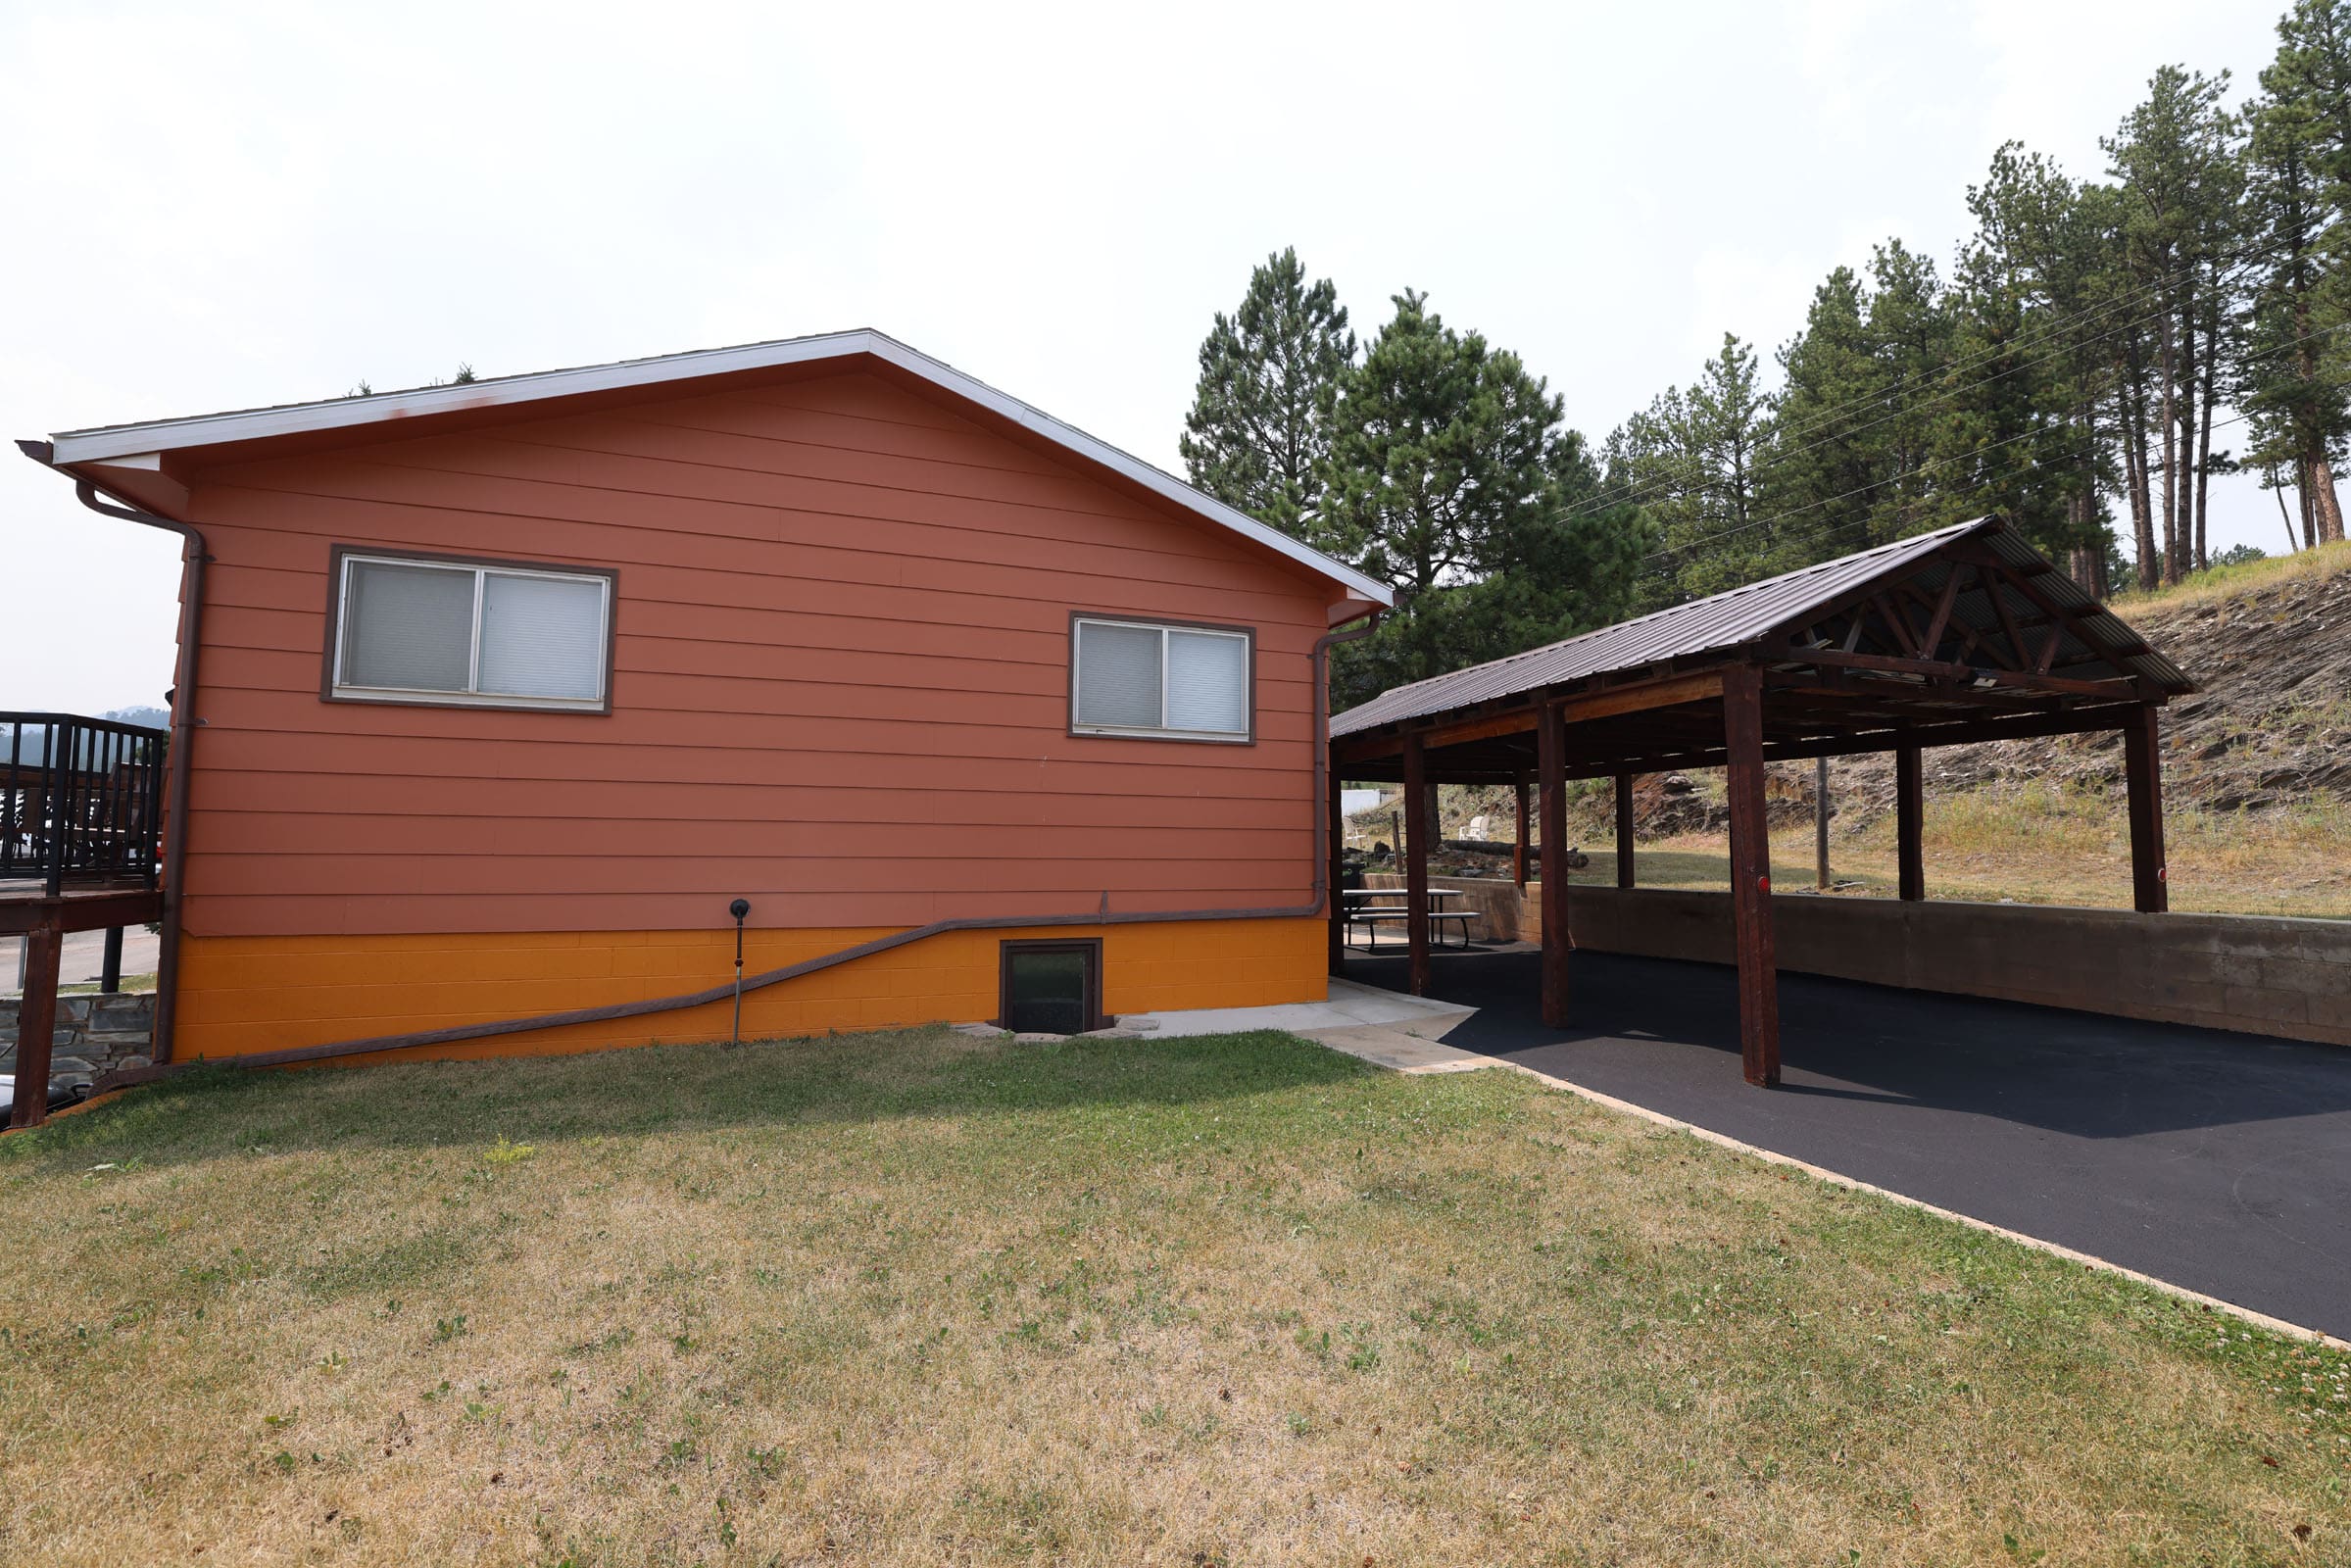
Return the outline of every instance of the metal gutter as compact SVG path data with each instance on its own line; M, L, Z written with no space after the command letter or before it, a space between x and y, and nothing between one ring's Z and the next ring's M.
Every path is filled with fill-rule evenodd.
M202 533L191 524L101 501L92 482L58 466L49 442L19 440L18 448L33 461L74 478L76 497L83 506L102 514L181 535L183 574L175 665L171 705L171 741L167 761L163 906L152 1058L159 1063L171 1062L176 1016L176 993L182 926L180 912L188 820L193 735L203 721L192 714L196 700L206 564L211 560Z

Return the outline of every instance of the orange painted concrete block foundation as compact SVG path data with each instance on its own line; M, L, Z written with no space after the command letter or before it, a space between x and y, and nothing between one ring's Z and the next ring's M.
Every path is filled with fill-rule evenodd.
M733 977L733 932L725 931L585 932L183 938L175 1057L220 1058L655 999L728 984ZM744 995L743 1037L770 1038L994 1017L999 1007L999 947L1012 940L1101 938L1104 1009L1116 1013L1321 1001L1326 995L1326 927L1320 919L1204 920L950 932ZM611 1021L526 1031L364 1058L376 1061L561 1054L650 1044L724 1041L731 1027L731 1001ZM746 936L745 971L755 975L891 934L884 928L752 930Z

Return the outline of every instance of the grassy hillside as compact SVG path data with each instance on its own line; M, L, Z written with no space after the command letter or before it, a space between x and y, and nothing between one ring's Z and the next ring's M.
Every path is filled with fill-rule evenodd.
M182 1079L0 1142L13 1262L0 1282L0 1551L49 1565L182 1562L1377 1564L1462 1562L1672 1564L2275 1563L2351 1559L2351 1362L1968 1229L1801 1178L1498 1072L1404 1079L1281 1035L1016 1048L935 1032L553 1059Z

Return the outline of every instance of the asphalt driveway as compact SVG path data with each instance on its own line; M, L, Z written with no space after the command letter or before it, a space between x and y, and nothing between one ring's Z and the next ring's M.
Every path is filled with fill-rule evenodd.
M1482 1009L1446 1035L1448 1045L1509 1058L1682 1120L1987 1221L2078 1249L2226 1300L2351 1339L2351 1049L1787 974L1781 980L1784 1083L1778 1091L1748 1088L1739 1077L1734 972L1726 966L1579 952L1572 957L1572 1028L1550 1031L1539 1019L1537 952L1519 945L1436 956L1431 994ZM1401 956L1351 957L1348 978L1402 990Z

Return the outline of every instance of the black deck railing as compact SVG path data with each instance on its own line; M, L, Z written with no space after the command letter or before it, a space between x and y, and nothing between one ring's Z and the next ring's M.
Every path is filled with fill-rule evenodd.
M122 722L62 713L0 711L0 882L37 880L51 897L73 882L131 882L153 888L157 875L167 732Z

